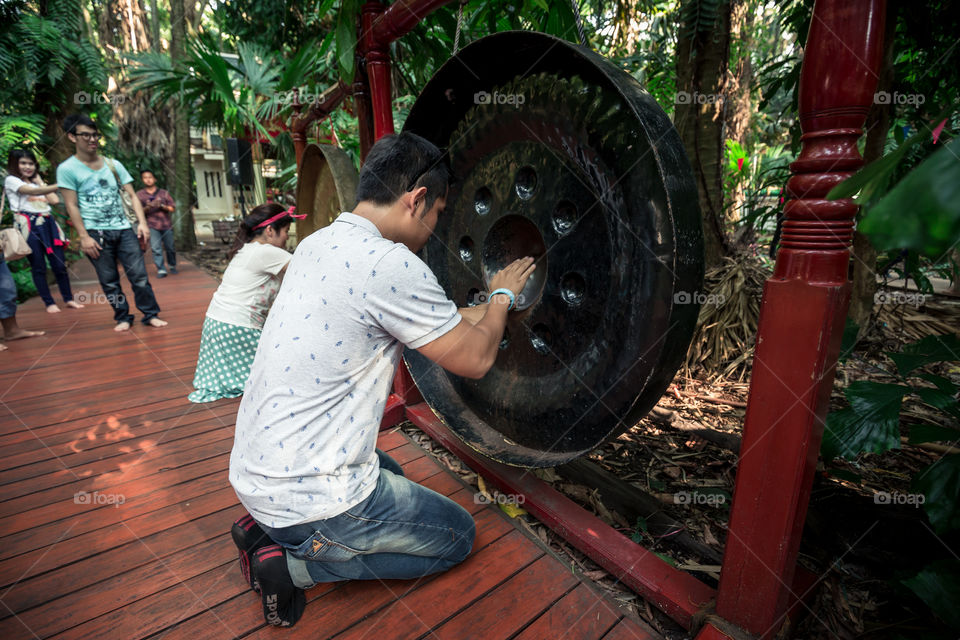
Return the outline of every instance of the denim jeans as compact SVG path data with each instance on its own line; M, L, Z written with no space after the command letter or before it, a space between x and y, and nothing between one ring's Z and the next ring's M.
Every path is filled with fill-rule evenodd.
M475 536L475 524L471 515L452 500L403 477L401 467L382 451L376 450L380 460L380 473L376 488L368 498L344 513L327 519L284 528L273 529L260 524L273 540L287 549L288 570L295 585L307 589L317 583L347 580L410 579L446 570L462 561L469 555Z
M59 232L52 217L47 217L42 225L37 225L39 215L26 212L22 212L30 221L31 230L27 238L28 245L31 249L31 253L28 257L31 268L33 280L39 294L45 305L49 306L55 303L47 283L47 259L55 276L61 296L66 303L73 300L63 247L60 243Z
M154 262L159 273L165 271L164 264L164 251L166 255L166 262L170 268L176 269L176 254L174 246L173 228L165 230L159 230L151 229L149 238Z
M17 293L16 284L3 257L2 251L0 251L0 319L7 319L15 316L17 305Z
M131 228L121 230L89 230L90 234L102 247L98 258L90 260L96 271L100 284L107 299L114 311L115 322L133 323L134 316L129 313L129 306L120 284L120 276L117 262L122 266L133 289L135 304L144 316L142 320L145 323L159 314L160 310L148 279L144 260L137 236Z

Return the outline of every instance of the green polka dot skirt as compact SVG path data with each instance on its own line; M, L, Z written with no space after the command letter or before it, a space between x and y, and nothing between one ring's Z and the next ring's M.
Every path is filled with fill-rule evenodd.
M196 390L187 397L190 401L196 403L211 402L221 398L237 397L242 395L245 384L248 378L261 332L260 330L224 323L206 316L203 328L197 366L193 383Z

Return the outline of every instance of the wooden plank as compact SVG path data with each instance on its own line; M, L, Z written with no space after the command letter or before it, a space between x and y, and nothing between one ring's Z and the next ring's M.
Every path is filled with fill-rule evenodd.
M551 556L547 555L536 561L525 570L516 574L499 588L485 596L479 601L438 628L431 629L430 636L441 639L457 640L471 636L493 640L510 638L578 583L578 579ZM528 597L535 592L537 597Z
M134 571L119 574L93 585L20 613L15 617L10 617L0 620L0 637L10 638L23 633L24 628L41 637L55 634L135 602L149 595L177 585L196 576L231 562L235 556L235 550L227 532L219 538L188 546L178 553L161 562L153 562ZM150 550L144 546L143 553L151 555ZM222 570L225 576L232 565Z
M460 565L452 568L439 579L429 581L411 593L403 595L393 603L336 636L338 640L343 639L377 638L377 640L405 640L418 637L427 632L452 614L465 608L515 574L523 571L532 563L543 556L543 552L518 531L511 531L500 540L497 545L473 556ZM265 637L261 634L253 637Z
M64 434L63 442L55 443L45 440L33 439L33 448L17 454L12 452L4 458L6 470L0 473L4 480L26 477L24 467L42 461L59 460L68 466L75 466L78 460L100 458L141 449L145 442L157 443L171 442L191 435L197 422L207 419L221 419L224 425L233 425L237 407L228 405L207 409L202 409L184 412L182 404L177 412L169 416L167 420L156 418L134 425L111 418L96 427ZM0 446L0 450L7 452L9 448ZM125 452L121 447L129 447Z
M218 410L231 405L235 414L240 398L224 400L213 403L197 404L191 403L185 407L182 397L152 403L140 405L127 410L115 411L112 407L104 406L102 410L77 420L56 422L39 426L34 425L30 427L0 435L0 449L14 453L66 443L77 437L95 441L99 438L106 438L119 429L128 429L154 423L161 423L169 417L198 412Z
M658 639L659 636L650 634L640 625L634 621L628 618L624 618L612 629L607 634L603 636L603 640L643 640Z
M60 474L50 474L50 480L40 481L34 478L26 481L40 485L37 491L25 493L18 482L0 488L0 518L16 514L47 505L56 505L72 500L79 491L123 494L127 499L151 490L147 483L133 481L150 476L163 475L164 471L231 452L233 440L233 428L228 426L197 436L199 446L191 447L188 443L172 443L160 451L149 452L128 461L110 459L90 465L85 469L65 471ZM167 448L173 452L166 453Z
M80 475L87 477L96 473L94 469L99 465L111 469L110 459L120 456L132 457L154 453L162 446L165 452L170 452L170 447L183 446L187 443L202 444L195 439L199 436L214 437L212 432L226 428L233 432L233 415L217 416L218 420L211 420L207 413L193 413L154 427L157 431L127 438L86 450L80 449L74 452L68 449L59 456L48 448L32 455L36 457L45 452L48 457L31 463L15 465L13 457L8 460L9 466L0 473L0 487L31 479L30 488L32 492L56 484L51 481L57 477ZM13 494L5 495L1 499L26 494L17 492L12 488ZM37 476L45 476L44 480Z
M229 502L226 507L180 525L170 527L150 536L138 537L124 545L111 542L111 548L104 554L93 556L39 576L20 580L4 592L4 610L0 610L1 618L67 595L88 586L97 585L119 574L137 570L153 563L164 563L166 558L189 547L223 535L230 527L239 511ZM60 544L69 547L75 544L71 539Z
M622 614L601 596L595 593L587 586L581 583L563 597L526 628L515 640L540 640L547 638L559 640L565 638L575 640L600 638L620 620Z
M0 561L0 586L6 587L11 584L108 551L126 544L179 526L228 507L233 507L231 522L244 514L231 487L224 487L210 493L203 494L124 521L120 526L107 526L83 533L77 533L78 528L69 523L63 529L70 533L57 544L55 552L47 546L13 556ZM106 562L113 560L109 555L102 555L99 560Z
M114 527L128 521L134 521L138 516L151 514L164 508L178 505L182 501L196 500L201 496L229 486L226 471L226 458L222 468L211 473L204 469L194 477L183 478L184 481L165 488L160 488L141 498L127 502L119 507L105 507L83 511L71 516L65 516L43 525L25 527L20 531L0 538L0 559L10 558L34 550L44 550L69 536L75 536L109 527Z
M80 505L75 500L70 486L66 486L66 496L53 503L35 507L0 520L0 531L13 533L90 511L115 509L123 517L130 513L129 509L138 503L140 499L151 500L155 491L179 484L183 479L218 472L223 472L222 482L227 483L226 472L229 461L229 445L225 453L180 466L172 466L145 478L114 485L91 487L77 486L76 490L102 491L105 495L124 496L125 502L118 506L103 506L89 502ZM216 443L220 448L225 445Z

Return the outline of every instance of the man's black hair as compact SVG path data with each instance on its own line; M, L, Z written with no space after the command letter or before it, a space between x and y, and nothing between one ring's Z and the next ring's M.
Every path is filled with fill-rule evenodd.
M156 175L151 169L147 168L144 168L140 170L140 174L142 178L144 173L149 173L155 177L156 177Z
M99 130L97 125L88 115L80 113L75 113L67 116L62 123L63 130L67 133L76 134L76 128L81 125L93 128L96 132Z
M445 196L452 178L445 154L429 141L413 133L405 132L398 135L385 136L376 142L370 150L359 174L356 202L370 201L377 205L390 205L406 192L422 186L427 188L424 212L429 211L437 198Z

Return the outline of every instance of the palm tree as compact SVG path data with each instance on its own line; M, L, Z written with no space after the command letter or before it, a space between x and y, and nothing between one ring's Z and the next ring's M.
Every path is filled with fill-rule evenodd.
M133 89L150 92L152 103L174 102L188 109L191 115L191 124L200 128L215 129L230 137L253 138L254 158L262 158L262 152L258 141L261 135L269 139L271 134L265 125L286 113L291 92L303 79L321 77L324 70L316 44L309 42L289 61L281 59L263 45L252 43L239 43L236 54L222 52L210 38L201 36L189 43L184 64L174 64L168 55L150 52L133 56L131 74ZM261 202L265 200L262 181L258 181L256 199Z

